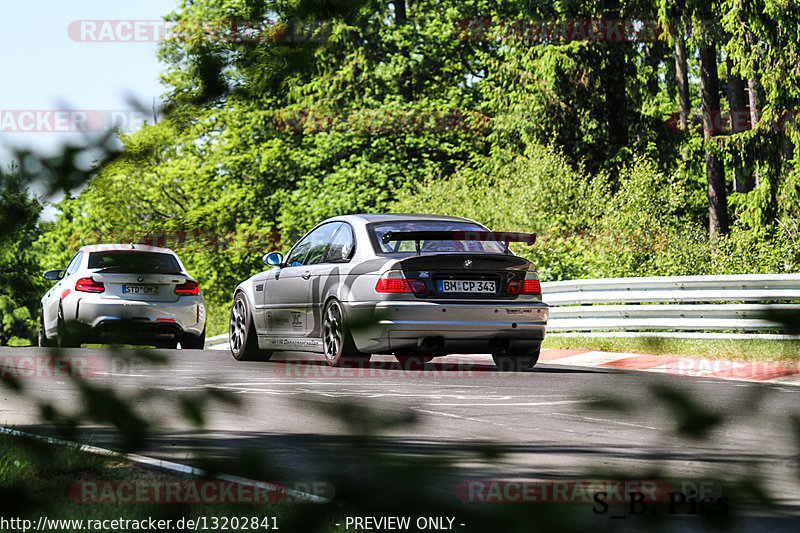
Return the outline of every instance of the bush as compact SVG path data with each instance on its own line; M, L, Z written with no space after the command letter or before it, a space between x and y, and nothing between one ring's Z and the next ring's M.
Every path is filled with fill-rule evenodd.
M397 201L392 210L402 212L423 212L468 217L497 230L539 232L539 240L533 248L515 247L515 252L531 260L539 270L540 277L543 281L607 277L791 272L800 269L800 250L797 224L781 223L768 232L755 232L735 223L730 234L710 240L705 227L685 207L693 203L697 185L690 178L663 175L652 161L639 158L613 178L603 174L592 177L570 166L564 157L553 149L532 145L526 149L524 157L499 152L470 169L464 169L448 179L428 182Z
M0 344L6 344L14 337L31 340L35 338L39 301L46 289L40 274L38 261L32 249L32 244L38 236L39 231L37 223L41 207L37 200L30 198L28 192L13 166L9 174L0 174Z

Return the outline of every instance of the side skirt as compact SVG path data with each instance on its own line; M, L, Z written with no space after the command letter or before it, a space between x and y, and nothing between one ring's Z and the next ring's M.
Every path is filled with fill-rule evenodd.
M324 353L322 339L289 337L277 337L259 336L258 339L259 348L265 350L288 351L302 351L320 353Z

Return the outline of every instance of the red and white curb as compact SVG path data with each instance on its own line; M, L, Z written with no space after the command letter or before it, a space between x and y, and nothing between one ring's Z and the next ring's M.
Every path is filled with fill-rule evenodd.
M566 349L551 349L543 348L538 362L581 367L610 368L654 372L679 376L706 377L742 381L776 383L794 385L800 385L800 361L772 362L748 362L659 355L649 355Z

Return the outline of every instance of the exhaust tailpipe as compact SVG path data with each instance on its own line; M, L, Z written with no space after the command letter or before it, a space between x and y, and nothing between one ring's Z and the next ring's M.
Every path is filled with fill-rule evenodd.
M427 353L439 353L443 352L445 342L443 337L439 336L434 336L432 337L427 337L423 339L420 346L421 350Z

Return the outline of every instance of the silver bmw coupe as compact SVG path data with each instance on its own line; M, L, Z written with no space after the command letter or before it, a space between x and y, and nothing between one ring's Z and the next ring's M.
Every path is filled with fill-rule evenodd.
M457 353L490 353L499 369L518 371L535 366L546 330L548 306L542 302L539 280L532 263L509 252L509 242L534 243L536 234L492 232L482 225L464 218L428 215L372 214L333 217L320 223L297 242L286 255L270 252L263 259L271 268L255 275L235 288L229 328L230 351L236 360L268 360L275 351L298 351L322 353L330 366L364 365L372 354L393 354L403 365L420 366L434 357Z

